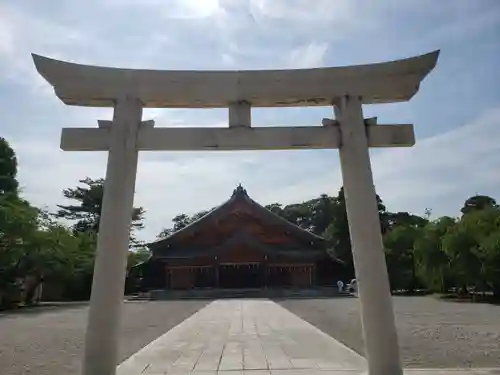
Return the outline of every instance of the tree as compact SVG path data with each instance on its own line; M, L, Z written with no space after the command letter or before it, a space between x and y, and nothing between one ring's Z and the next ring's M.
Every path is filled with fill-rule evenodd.
M396 213L386 212L383 216L385 227L385 232L387 232L394 228L401 226L411 227L416 228L421 228L428 224L429 220L426 218L421 217L417 215L411 214L407 212L398 212Z
M282 214L283 208L281 204L277 203L271 203L273 204L266 205L265 208L274 213L280 216L282 216Z
M76 251L73 258L74 266L72 270L72 275L68 277L64 284L63 297L68 300L88 300L90 297L93 274L97 243L97 237L96 233L92 231L86 232L76 232L74 235L77 244Z
M417 270L417 274L425 286L434 291L445 292L452 279L450 268L449 269L450 260L449 256L443 251L442 244L442 239L449 229L455 225L455 219L446 216L433 221L429 222L421 231L414 244L414 253Z
M149 259L151 255L151 252L146 248L141 248L134 251L129 251L128 255L127 264L127 270L130 270L130 268Z
M406 290L412 292L419 286L416 270L416 263L414 251L414 246L417 239L420 235L421 230L418 226L406 225L401 225L396 227L384 236L384 241L386 252L386 258L391 286L392 290Z
M462 217L460 221L457 225L461 230L467 233L470 239L469 250L472 254L468 255L476 262L471 262L467 265L469 272L478 278L471 284L475 285L479 284L482 290L488 289L492 291L496 296L500 296L500 247L498 241L500 237L500 208L496 206L470 212Z
M481 262L473 248L477 245L472 228L468 227L459 222L446 232L442 239L442 248L449 258L449 265L456 285L463 294L467 294L468 286L475 286L480 279Z
M354 276L354 267L348 219L345 199L344 188L342 187L339 191L338 195L334 198L335 204L331 212L331 220L329 225L322 234L327 240L331 241L332 244L338 257L345 262L346 266L349 268L349 272ZM382 232L385 232L386 223L385 222L386 208L381 198L377 195L376 197Z
M323 235L332 222L336 217L339 213L339 204L341 203L338 199L329 196L323 193L318 199L311 201L309 213L309 219L310 223L308 229L312 232L318 235Z
M59 209L55 216L76 222L73 226L74 232L83 232L92 231L97 233L99 228L102 206L104 183L104 179L92 179L88 177L79 181L84 187L78 186L74 188L63 189L63 197L79 202L75 205L58 205ZM130 240L134 247L139 245L134 235L134 230L138 230L143 229L144 225L143 223L145 210L142 207L134 208L132 212L132 219Z
M30 281L26 283L26 288L24 296L24 303L28 304L32 303L33 294L42 281L49 281L62 284L74 277L75 270L79 267L77 262L79 249L78 238L74 236L71 229L51 219L47 213L41 212L39 219L38 228L27 242L27 250L23 255L21 262L22 270L22 275Z
M0 196L0 306L5 305L9 305L15 302L13 295L17 290L19 278L23 277L23 262L25 254L29 253L29 245L36 233L38 222L38 210L30 205L27 201L21 199L11 194Z
M16 178L17 174L17 159L14 151L9 144L4 138L0 137L0 195L11 194L17 194L18 190L18 182Z
M488 204L468 210L445 234L442 238L442 249L448 256L450 260L449 264L455 284L462 293L468 293L468 286L483 290L488 289L498 294L498 280L500 265L498 261L500 257L498 253L497 241L500 228L500 209L495 204ZM493 199L489 198L484 201L492 203Z
M290 222L304 229L308 230L312 230L311 215L311 208L312 200L296 204L292 204L285 206L281 212L280 216L284 218Z
M462 214L467 214L477 210L481 210L493 207L497 207L497 203L496 200L488 196L480 195L476 195L467 199L461 209Z
M157 236L157 239L160 240L169 237L172 233L173 235L173 229L171 228L163 228Z
M494 232L482 239L477 250L482 261L482 276L486 285L493 293L496 298L500 297L500 227Z
M493 203L485 205L467 204L465 206L477 208L465 210L466 212L460 219L456 220L447 216L431 222L422 229L422 233L415 242L415 252L419 275L429 288L436 291L445 292L452 286L456 288L462 293L467 294L471 286L476 290L491 290L496 296L500 296L500 208ZM486 199L491 203L491 199Z
M79 245L79 238L74 236L69 228L53 220L49 214L32 206L26 201L11 195L0 197L0 296L4 296L3 300L4 304L17 300L20 293L21 282L24 287L23 302L27 304L32 303L34 292L42 280L51 281L65 285L67 281L75 278L80 264L79 258L83 252Z
M184 214L180 214L174 217L172 221L174 224L172 228L164 228L157 236L158 239L162 239L167 237L179 230L198 220L216 208L212 208L212 209L200 211L191 216Z

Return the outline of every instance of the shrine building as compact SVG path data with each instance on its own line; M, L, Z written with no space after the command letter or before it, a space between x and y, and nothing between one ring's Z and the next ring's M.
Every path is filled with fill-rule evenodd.
M344 265L336 257L325 239L297 226L262 206L249 197L245 189L240 185L233 192L231 198L196 221L165 238L149 244L152 255L148 260L132 268L129 274L138 283L141 290L175 289L179 290L209 288L234 289L288 288L309 288L322 285L332 285L345 274Z

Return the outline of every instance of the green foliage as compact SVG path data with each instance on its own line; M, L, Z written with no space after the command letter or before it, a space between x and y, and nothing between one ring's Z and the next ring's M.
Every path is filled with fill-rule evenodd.
M399 212L395 213L387 212L383 215L383 223L385 232L389 231L394 228L401 226L417 228L421 228L428 224L429 220L426 218L406 212Z
M13 194L17 195L18 189L18 182L16 178L17 174L17 159L14 151L9 144L4 138L0 137L0 195Z
M386 234L384 240L386 251L386 258L389 274L390 283L393 290L400 290L413 291L419 286L419 282L416 271L415 250L415 243L420 235L420 228L416 226L406 225L401 225L394 228Z
M432 291L445 292L449 285L448 281L451 280L451 271L449 267L450 260L448 256L442 249L441 241L446 232L455 225L455 219L448 217L443 217L428 223L425 227L421 228L420 234L416 239L414 243L414 250L417 273L423 285Z
M24 303L30 303L33 291L42 279L46 281L65 284L70 280L77 280L83 267L87 273L93 264L95 241L85 242L87 235L74 235L70 229L52 219L49 214L32 206L27 202L15 196L2 196L0 200L0 295L4 297L0 303L6 304L5 300L12 292L16 292L21 281L33 280L27 284Z
M151 256L151 252L146 248L140 248L134 251L129 251L127 261L127 270L129 270L134 266L147 260Z
M173 224L173 228L165 228L158 234L157 238L162 239L167 237L179 230L198 220L213 210L214 208L209 210L205 210L198 212L191 216L184 214L180 214L176 216L172 219Z
M89 294L95 253L96 234L90 230L84 232L71 230L64 225L54 220L50 214L33 206L25 200L18 196L18 184L16 180L17 164L15 153L4 139L0 138L0 309L15 305L20 302L31 303L35 290L42 280L51 283L57 283L63 286L63 293L72 299L76 297L73 286L80 284L80 289L86 289L83 298ZM83 221L90 218L92 199L83 199L83 206L89 214L80 216ZM78 217L78 210L74 209L73 216ZM92 183L92 192L96 191Z
M475 211L482 210L488 208L492 208L497 207L496 200L488 196L480 195L476 195L467 199L461 209L462 214L467 214Z
M462 250L465 246L461 243L458 247L467 255L463 261L464 264L468 258L470 263L461 266L462 274L467 270L468 276L472 273L477 276L478 283L468 283L478 288L491 290L496 295L500 295L500 247L498 242L500 235L500 208L495 205L488 205L480 210L475 210L464 215L459 222L458 229L465 238L464 241L468 241L469 246L469 250ZM464 282L469 279L465 278Z
M64 275L64 285L62 297L68 300L87 300L90 296L92 279L97 243L97 233L90 231L86 232L81 232L73 233L75 240L75 247L71 247L72 251L68 251L67 256L72 259L72 271L71 275Z
M416 235L407 232L404 248L409 248L410 238L413 238L413 245L407 253L412 252L414 261L413 266L421 283L431 290L442 292L447 292L452 288L461 293L467 293L471 290L492 292L495 296L500 296L500 209L493 198L485 196L476 195L466 200L462 209L463 216L458 219L443 217L429 223L424 226L418 225ZM395 261L390 259L393 255L389 250L388 257L389 268L394 273L395 267L408 268L401 259ZM397 235L392 234L385 239L386 245L391 251L395 248L393 238ZM405 259L403 248L398 254ZM398 226L394 231L399 231Z
M20 199L14 195L4 195L0 197L0 297L8 293L14 286L18 278L23 275L23 272L26 268L26 262L25 255L29 253L31 242L37 233L38 219L38 210L25 201Z
M496 230L483 238L482 239L477 249L478 255L482 261L481 276L486 288L492 291L495 296L500 296L500 230L497 228Z
M104 181L102 178L98 179L92 179L87 177L79 182L85 186L80 186L73 188L64 189L63 194L66 199L77 201L79 204L71 205L58 205L59 209L55 216L76 222L73 226L74 232L86 232L91 231L97 233L99 229L102 206ZM134 235L134 230L139 230L144 228L143 220L145 212L141 206L137 208L133 208L132 217L130 240L133 246L140 246Z
M354 276L354 267L352 254L348 218L343 186L339 191L338 195L334 199L335 203L331 211L330 222L323 233L318 233L331 242L335 250L336 255L345 262L349 272ZM386 224L386 220L385 218L387 214L386 208L381 198L377 195L376 197L382 232L385 232Z
M474 285L479 278L481 265L475 250L477 243L474 237L473 228L469 227L461 220L455 226L451 227L441 239L442 249L449 259L449 265L455 281L465 292L467 285Z

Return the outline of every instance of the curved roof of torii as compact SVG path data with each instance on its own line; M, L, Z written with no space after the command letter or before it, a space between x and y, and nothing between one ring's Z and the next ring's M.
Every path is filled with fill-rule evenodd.
M283 228L292 233L301 237L317 243L325 243L325 239L310 232L294 224L270 211L249 197L245 189L240 184L234 191L231 198L202 217L194 222L165 238L148 244L147 246L152 250L169 245L177 238L181 235L190 233L194 233L202 227L206 223L224 216L239 202L243 202L250 207L254 213L268 222L283 226Z
M319 106L331 105L337 98L344 96L359 96L365 104L407 101L418 91L420 83L434 67L439 55L439 50L430 53L405 59L373 64L341 67L330 67L307 69L277 70L201 71L124 69L76 64L57 60L33 54L34 63L38 72L53 86L56 94L65 104L83 106L112 107L117 99L127 95L139 99L145 107L170 108L224 108L235 102L245 101L256 107Z

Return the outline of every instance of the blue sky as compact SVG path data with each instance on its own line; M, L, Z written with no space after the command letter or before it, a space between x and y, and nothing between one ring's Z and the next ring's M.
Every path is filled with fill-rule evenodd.
M77 185L79 178L104 176L106 155L102 153L65 153L58 149L61 127L96 127L98 119L111 119L111 110L65 106L57 99L49 86L35 71L30 56L31 52L79 63L134 68L175 69L242 69L297 68L362 64L402 58L442 49L437 67L425 81L416 97L408 103L364 107L365 117L377 116L382 123L415 123L417 145L410 149L385 149L371 152L376 189L390 210L423 214L426 207L432 208L434 215L457 215L462 203L468 196L478 193L500 198L500 45L500 2L496 0L379 0L125 0L53 1L49 2L0 0L0 85L1 135L11 142L19 157L19 176L25 196L34 203L51 209L63 202L61 189ZM149 241L179 213L190 213L219 204L227 198L238 183L242 182L252 197L263 204L274 202L289 203L306 200L324 193L335 194L341 186L338 152L334 150L285 152L181 153L141 153L135 203L147 209L146 228L140 236ZM221 126L227 123L227 110L146 110L143 119L155 118L157 126ZM320 125L322 117L331 117L332 109L327 107L306 109L253 109L253 126L278 125Z

